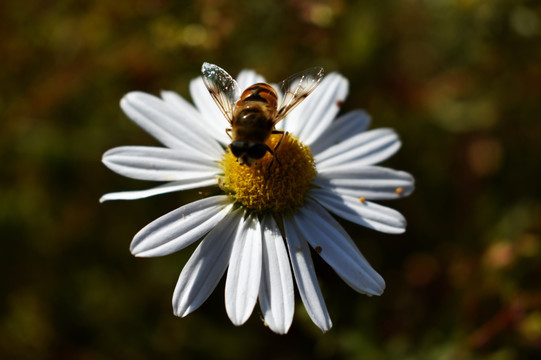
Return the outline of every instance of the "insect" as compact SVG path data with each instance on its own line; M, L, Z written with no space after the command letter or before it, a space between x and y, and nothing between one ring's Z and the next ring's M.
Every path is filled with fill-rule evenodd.
M323 76L323 68L319 67L310 68L291 76L279 84L281 95L269 83L258 83L250 86L242 92L237 83L226 71L216 65L204 63L202 67L202 78L210 94L228 121L231 127L225 130L232 140L229 146L232 153L242 165L252 166L268 152L275 156L275 152L286 134L283 130L275 129L276 124L285 118L288 113L305 99L318 85ZM282 136L274 148L270 148L266 143L271 134L281 134Z

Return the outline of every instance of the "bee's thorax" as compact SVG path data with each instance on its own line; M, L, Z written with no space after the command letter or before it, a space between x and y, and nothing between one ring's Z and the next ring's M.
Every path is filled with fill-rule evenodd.
M258 83L249 87L242 93L240 98L236 105L237 107L245 104L254 103L258 103L262 105L273 109L276 111L278 104L278 97L276 92L272 86L268 84L264 83Z

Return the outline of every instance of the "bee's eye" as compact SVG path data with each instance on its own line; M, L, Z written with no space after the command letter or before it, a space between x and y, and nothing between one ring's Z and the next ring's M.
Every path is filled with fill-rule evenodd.
M266 144L256 143L251 143L247 152L247 153L251 158L258 159L262 158L266 153L268 151L268 147Z
M233 141L229 146L233 155L236 157L239 157L244 154L248 152L249 148L249 143L241 141Z
M238 158L246 155L250 158L255 159L259 159L263 157L269 149L267 145L263 143L258 143L239 141L233 141L229 146L233 155Z

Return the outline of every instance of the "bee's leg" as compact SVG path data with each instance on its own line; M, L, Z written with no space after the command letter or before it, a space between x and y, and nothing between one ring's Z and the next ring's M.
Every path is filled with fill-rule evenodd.
M269 172L274 162L275 159L280 167L281 165L281 164L279 160L276 156L275 150L276 152L276 150L279 146L284 138L287 134L287 132L285 132L282 130L274 130L273 129L272 134L281 134L280 140L278 142L274 147L272 150L267 146L268 150L273 156L273 157L268 167L268 169L267 171Z
M274 161L276 160L279 166L281 166L280 162L277 158L275 153L271 148L267 146L267 150L272 156L271 162L269 164L267 168L267 177L270 177L271 173L271 171Z
M231 134L232 129L230 128L226 128L225 131L227 135L228 135L231 140L231 137L232 139Z
M273 150L275 150L279 147L281 143L284 138L288 133L282 130L278 130L274 129L276 130L272 130L272 134L281 134L280 140L278 142L275 146Z
M269 147L267 145L267 150L270 154L271 152L272 158L270 165L269 163L269 168L271 167L275 159L277 160L275 161L277 161L279 165L281 165L279 161L276 156L275 152ZM275 146L274 151L276 148Z

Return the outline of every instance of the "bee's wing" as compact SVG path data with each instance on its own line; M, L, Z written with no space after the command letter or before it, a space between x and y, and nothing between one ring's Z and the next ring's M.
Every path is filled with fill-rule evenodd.
M240 89L236 81L224 70L216 65L205 62L202 66L202 76L204 83L212 97L227 120L231 123L232 119L233 111L236 102L240 96Z
M295 74L283 81L279 85L282 93L282 97L276 118L275 117L274 124L275 124L284 118L288 113L305 99L318 85L324 74L323 67L313 67Z

